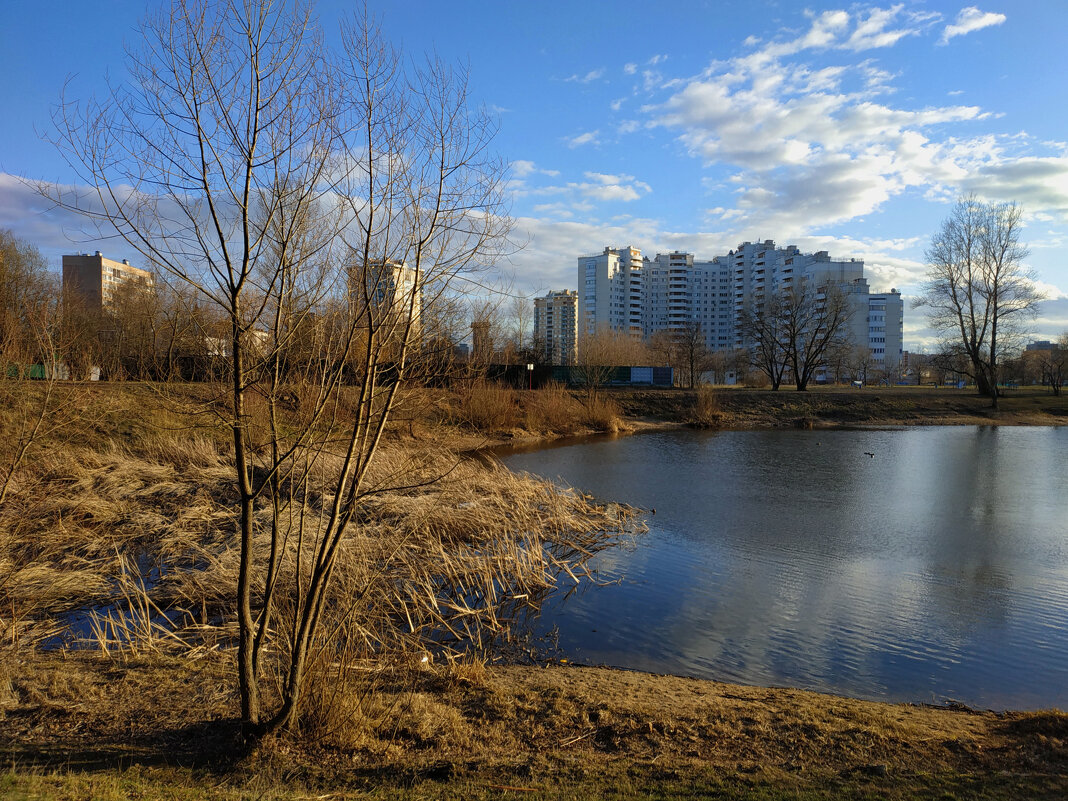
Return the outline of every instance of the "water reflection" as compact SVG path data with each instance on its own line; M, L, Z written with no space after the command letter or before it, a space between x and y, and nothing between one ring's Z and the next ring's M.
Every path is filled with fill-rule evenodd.
M985 707L1068 706L1068 509L1068 477L1060 464L1068 442L1068 429L955 427L899 430L788 432L659 433L507 456L508 466L558 478L601 497L656 509L650 532L636 550L603 555L600 568L627 579L547 609L544 619L560 626L562 647L576 658L644 669L763 684L800 686L873 698L919 701L952 698Z

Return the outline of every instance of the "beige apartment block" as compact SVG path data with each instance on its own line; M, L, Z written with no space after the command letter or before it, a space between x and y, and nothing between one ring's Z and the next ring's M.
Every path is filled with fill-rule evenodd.
M150 290L155 284L152 272L132 266L125 260L119 262L106 258L98 251L94 254L84 254L66 255L62 256L63 288L68 297L80 300L87 312L98 314L111 306L116 291L120 286L133 284Z

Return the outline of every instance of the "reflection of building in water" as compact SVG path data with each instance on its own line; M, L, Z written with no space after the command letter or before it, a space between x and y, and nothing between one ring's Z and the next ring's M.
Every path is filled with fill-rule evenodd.
M76 299L88 313L98 314L111 307L114 301L116 291L122 286L137 286L148 290L154 286L153 274L149 271L134 267L125 260L118 262L102 256L98 250L94 255L86 254L63 255L62 260L62 279L65 296L69 299Z

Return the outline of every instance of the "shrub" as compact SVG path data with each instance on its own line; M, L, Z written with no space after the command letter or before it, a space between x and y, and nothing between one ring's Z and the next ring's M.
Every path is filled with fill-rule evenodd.
M562 385L553 383L532 393L522 393L526 428L533 432L547 431L562 434L570 434L575 432L584 414L583 406Z
M717 393L710 386L704 385L698 388L695 399L690 422L694 427L703 428L716 428L722 424L723 414Z
M620 418L621 412L618 406L614 401L599 394L594 394L587 399L583 405L583 415L582 422L587 426L595 430L611 433L617 433L620 427Z
M458 411L459 423L482 433L495 433L507 431L517 428L520 424L519 407L514 389L480 379L470 384L459 392L458 397L460 407Z

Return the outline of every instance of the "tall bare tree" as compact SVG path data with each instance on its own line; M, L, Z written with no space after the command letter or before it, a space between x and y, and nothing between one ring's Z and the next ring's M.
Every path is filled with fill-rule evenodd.
M330 53L307 3L230 0L173 0L171 7L143 24L143 47L130 53L131 88L116 88L104 101L60 107L58 143L94 196L43 189L57 201L116 231L149 261L191 286L226 318L225 360L229 375L229 426L233 442L240 564L236 598L241 716L252 738L291 725L298 713L338 557L368 495L383 490L370 479L382 437L420 345L424 309L451 298L463 276L492 262L509 222L501 213L501 164L490 150L496 124L470 104L466 74L433 58L411 69L365 18L344 26L344 52ZM281 699L271 707L263 697L264 655L271 646L281 655ZM324 507L312 511L305 488L311 476L327 476ZM296 550L296 564L283 565L287 549Z
M759 303L753 303L743 309L738 318L738 329L747 347L748 358L751 366L766 376L770 382L773 390L778 390L783 380L789 361L789 354L786 348L786 324L783 298L777 294L772 294Z
M997 409L1000 359L1002 351L1024 333L1027 321L1035 317L1043 296L1034 284L1035 274L1024 263L1030 251L1021 243L1022 211L1015 203L984 202L972 195L959 200L934 237L926 253L928 280L916 305L927 308L931 325L942 336L943 350L960 349L966 359L965 371L975 382L980 392L990 397L993 408Z
M575 373L586 389L589 401L595 397L599 389L609 382L616 367L643 365L648 362L649 356L647 346L641 341L624 332L604 328L581 338L578 348Z
M66 324L61 314L61 292L44 259L36 247L17 238L8 231L0 231L0 427L3 431L0 441L0 517L10 514L9 501L18 476L35 449L49 436L74 425L84 405L81 388L65 381L72 347L62 337L73 328Z
M819 285L809 280L802 280L786 291L781 302L783 342L797 391L804 391L818 370L827 366L828 356L845 342L848 324L853 316L849 297L842 288L834 284Z

